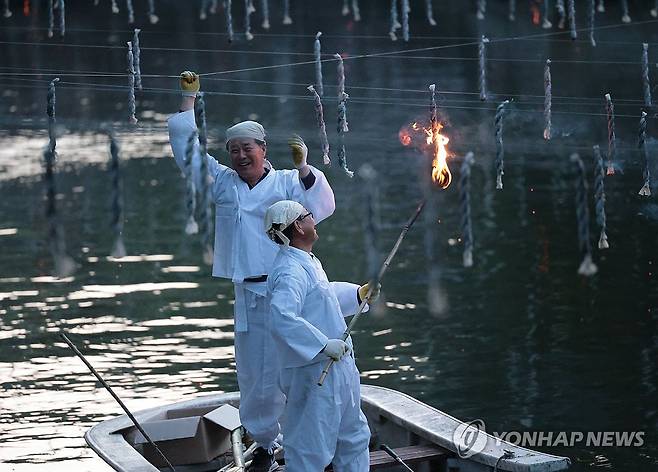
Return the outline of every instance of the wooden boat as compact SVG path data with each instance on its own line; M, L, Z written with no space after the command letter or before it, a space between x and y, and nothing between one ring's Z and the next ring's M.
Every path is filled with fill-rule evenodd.
M459 445L453 437L455 430L461 425L464 429L465 423L398 391L376 386L362 385L362 408L368 420L372 434L371 446L371 469L406 470L383 451L377 450L380 444L387 444L416 472L467 472L502 471L525 472L549 472L569 469L570 459L523 448L509 443L497 441L485 432L479 432L487 437L485 448L469 457L459 453ZM130 440L134 427L126 414L95 425L84 436L90 447L114 469L123 472L154 472L170 469L156 467L145 459ZM182 409L212 410L224 404L239 406L239 393L235 392L200 397L138 412L134 415L139 422L167 418L168 413ZM195 472L216 471L226 464L227 458L219 458L190 465L176 465L177 472Z

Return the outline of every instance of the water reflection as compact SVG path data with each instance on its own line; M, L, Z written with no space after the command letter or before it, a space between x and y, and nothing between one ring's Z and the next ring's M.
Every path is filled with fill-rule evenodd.
M494 101L516 96L506 120L505 191L493 190L493 103L475 103L468 93L477 93L476 61L384 58L345 62L348 76L350 134L346 137L351 168L370 161L381 171L381 251L387 250L422 195L418 173L424 158L396 141L400 125L427 116L426 85L439 82L440 108L451 123L446 128L456 160L468 150L476 152L472 177L475 266L470 272L461 266L459 198L456 184L441 194L428 225L431 252L421 225L410 233L386 278L384 301L358 324L354 337L363 381L399 389L462 419L483 418L493 430L646 430L648 443L642 450L551 449L547 452L572 456L576 471L611 465L619 470L656 470L657 458L658 319L656 274L657 204L635 197L642 169L635 151L638 91L618 68L599 64L563 63L559 60L627 60L635 43L656 39L650 26L600 34L600 49L558 41L509 42L490 49L491 59L526 58L537 62L492 62L489 78ZM69 249L79 267L71 278L55 279L45 241L41 154L45 143L44 90L5 80L0 105L6 111L0 136L0 394L0 460L16 471L109 470L84 444L82 435L92 424L122 412L56 335L64 328L131 409L145 408L199 394L235 390L231 283L211 278L201 258L197 239L185 237L184 184L170 156L163 119L178 106L178 96L151 90L139 97L140 127L125 127L125 91L61 88L58 94L58 203ZM226 163L221 129L239 118L261 119L269 132L268 154L276 168L290 168L286 138L292 130L307 138L313 163L319 147L310 100L272 99L267 95L301 96L297 85L313 81L313 69L299 67L233 75L230 80L204 80L208 90L252 96L208 95L211 151ZM606 142L605 118L574 113L602 113L602 94L612 89L618 100L619 161L626 172L606 181L611 251L595 253L601 274L589 281L576 276L578 256L571 173L566 157L576 148L587 161L592 144ZM337 168L326 169L336 193L338 211L319 227L318 253L332 279L360 281L365 278L359 193ZM8 65L59 70L124 70L124 50L66 50L66 55L1 45L0 52ZM378 37L387 15L370 3L355 37L347 35L342 22L320 24L309 14L297 33L321 27L326 36L323 50L354 54L404 48ZM166 76L185 68L209 71L282 63L285 58L242 54L173 53L144 50L142 70ZM108 143L100 122L114 124L121 144L126 222L123 232L129 256L112 259L109 208ZM556 96L591 98L555 101L555 138L548 144L541 140L541 74L545 57L552 56ZM220 48L218 37L188 33L210 29L182 11L179 48ZM477 37L484 24L474 24L457 1L445 7L445 34ZM299 37L255 37L252 49L311 52L312 34L307 48ZM130 32L70 32L74 40L91 44L120 45ZM436 283L450 308L434 317L427 296L428 280ZM172 47L171 23L159 32L142 31L144 45ZM119 30L127 27L116 18L94 13L83 22ZM327 123L333 109L333 64L325 65ZM34 34L5 28L0 33L4 40L24 41ZM450 39L412 40L408 47L431 47L450 43ZM509 34L510 24L486 23L490 36ZM169 77L151 77L149 87L174 88ZM538 33L519 19L514 33ZM124 84L124 77L93 79L99 83ZM475 57L476 50L463 47L454 56ZM335 18L334 7L322 6L322 18ZM418 34L439 34L418 23ZM81 21L71 5L71 22ZM657 142L649 142L650 153L655 154Z
M88 359L131 409L140 409L180 399L186 395L234 389L233 324L231 317L223 318L173 315L169 318L138 321L118 316L72 316L62 319L56 315L38 329L8 329L3 322L0 339L11 340L12 348L29 352L28 356L3 354L5 361L0 364L0 378L9 380L0 391L2 406L2 423L0 459L15 470L23 470L24 464L48 462L50 471L52 461L81 460L82 467L75 470L109 470L84 447L82 435L93 423L120 414L119 408L104 390L98 386L83 364L69 352L65 344L57 341L56 333L63 328L84 345L82 349ZM185 312L190 314L209 307L216 308L219 302L191 302L184 305ZM21 311L27 315L36 308L44 314L45 303L39 306L23 306ZM94 342L98 335L103 342ZM158 337L153 336L154 330L158 331ZM119 337L112 340L112 333Z

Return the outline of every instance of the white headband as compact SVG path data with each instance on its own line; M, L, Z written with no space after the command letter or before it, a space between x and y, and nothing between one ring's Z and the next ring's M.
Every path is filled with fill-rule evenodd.
M290 240L282 232L293 223L297 219L304 214L305 208L297 202L288 200L284 200L275 203L268 208L265 214L264 221L264 228L270 239L275 240L275 236L280 239L284 246L289 246Z
M265 131L262 125L254 121L244 121L230 127L226 131L226 145L228 150L228 144L232 139L241 138L253 139L265 142Z

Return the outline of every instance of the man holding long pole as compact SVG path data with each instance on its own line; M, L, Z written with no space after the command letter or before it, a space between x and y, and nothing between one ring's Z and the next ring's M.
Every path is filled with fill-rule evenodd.
M318 237L313 214L297 202L281 201L269 207L265 215L265 230L272 240L280 245L268 282L268 293L271 298L272 334L281 364L280 382L287 399L283 429L286 471L295 472L321 471L331 463L335 472L365 472L369 470L369 457L368 446L370 434L366 418L360 408L360 380L354 357L348 353L352 350L352 338L340 339L347 326L343 317L355 314L362 300L368 293L370 301L376 299L380 289L371 290L368 284L361 286L344 282L329 282L320 262L311 251ZM315 384L327 359L335 361L334 371L322 388Z

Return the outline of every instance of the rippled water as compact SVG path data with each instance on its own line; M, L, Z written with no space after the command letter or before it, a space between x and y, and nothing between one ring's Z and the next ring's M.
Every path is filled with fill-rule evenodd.
M362 2L362 24L339 17L338 3L306 10L295 5L295 25L286 29L276 21L270 35L247 43L240 37L228 48L224 36L199 33L224 30L221 17L202 23L181 6L167 8L157 26L143 25L142 73L173 75L186 68L211 72L311 60L311 55L257 55L256 51L311 53L313 36L277 36L290 32L300 35L324 31L323 51L353 55L464 43L469 46L417 51L404 57L346 60L350 133L347 138L349 163L355 169L367 161L378 169L381 204L380 251L387 251L423 193L420 174L423 158L397 141L399 127L428 115L428 83L437 83L451 151L457 156L474 150L473 189L474 268L462 268L458 184L436 194L424 218L410 232L384 281L384 303L358 326L355 339L363 382L397 388L462 419L484 418L489 431L646 431L643 448L552 447L541 450L571 457L575 469L658 470L658 332L657 327L658 201L636 196L642 182L642 161L635 144L641 97L638 43L656 41L655 22L598 31L598 48L559 37L491 43L489 73L492 102L478 102L476 48L471 42L483 32L492 37L546 33L530 24L526 5L520 5L516 24L504 23L506 2L490 3L489 18L480 25L461 1L436 11L439 28L426 27L419 4L412 12L412 34L453 37L390 43L385 9L380 2ZM0 470L110 470L84 443L83 434L93 424L121 413L119 408L56 335L64 329L130 408L137 410L200 394L237 389L233 356L232 287L227 281L212 278L202 260L198 239L185 236L184 182L170 157L164 119L177 109L177 95L151 89L175 89L176 79L144 77L146 91L138 95L138 129L126 126L126 90L93 89L103 85L124 85L125 78L63 77L58 89L58 205L69 253L79 266L72 278L55 280L47 247L41 155L47 136L44 118L46 81L54 75L11 77L16 68L124 72L124 42L130 39L123 15L110 16L108 2L98 7L69 5L67 44L117 46L113 49L6 44L10 42L61 42L45 36L46 17L1 19L0 248ZM294 130L308 139L312 162L320 166L313 108L302 85L314 81L312 64L204 77L206 91L242 94L206 96L213 154L227 162L221 144L222 128L238 119L260 119L269 132L268 154L276 168L289 167L285 138ZM611 92L616 104L620 172L606 180L610 250L593 252L600 273L588 280L577 275L578 264L571 151L579 151L592 175L591 144L607 145L602 95ZM367 277L362 234L363 197L358 182L350 180L335 166L326 171L338 198L336 215L320 225L317 251L331 279L361 281ZM101 122L115 125L121 148L127 258L112 260L107 137L98 130ZM505 189L495 192L493 118L496 103L514 94L505 125ZM543 60L553 58L554 139L546 144L542 138ZM324 101L331 142L335 146L334 101ZM618 11L613 4L605 16L596 16L599 25L618 25ZM334 63L323 65L328 95L333 97ZM634 2L634 20L651 21L643 2ZM241 50L243 54L203 52L203 48ZM443 307L428 302L428 286ZM192 51L152 50L148 47L196 49ZM654 138L648 142L652 156L658 152ZM656 134L655 119L649 120L649 135ZM459 157L451 164L457 181Z

